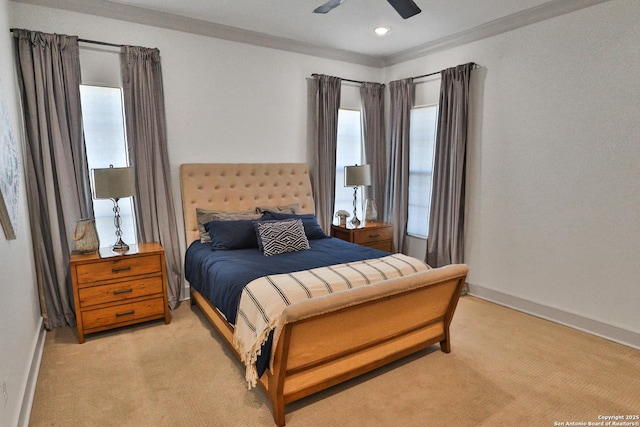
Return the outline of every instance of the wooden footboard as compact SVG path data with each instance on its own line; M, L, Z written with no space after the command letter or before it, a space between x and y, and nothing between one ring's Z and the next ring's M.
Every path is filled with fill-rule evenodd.
M451 265L376 284L374 289L359 288L352 299L333 305L332 300L342 298L334 294L298 303L284 311L280 334L274 354L272 372L267 371L260 380L272 403L274 419L278 426L285 426L284 405L392 362L439 342L443 352L450 352L449 328L468 270L467 265ZM195 290L191 296L232 348L233 331L216 309Z

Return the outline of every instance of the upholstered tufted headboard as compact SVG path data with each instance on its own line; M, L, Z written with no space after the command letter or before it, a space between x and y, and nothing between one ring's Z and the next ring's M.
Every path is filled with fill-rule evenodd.
M181 164L180 169L180 176L186 244L188 246L199 237L197 223L196 208L228 211L253 209L258 206L278 206L299 203L303 213L314 213L314 204L310 181L306 163L271 163L245 164Z

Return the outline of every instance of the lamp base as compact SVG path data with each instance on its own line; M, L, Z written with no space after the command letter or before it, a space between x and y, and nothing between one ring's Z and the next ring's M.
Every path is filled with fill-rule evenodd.
M124 242L119 238L117 242L111 247L112 251L122 253L122 252L126 252L130 249L129 245Z
M353 217L350 222L354 228L355 228L359 227L361 223L360 221L357 217L357 193L358 187L356 186L354 187L353 206Z
M129 246L123 241L121 237L122 233L120 225L121 225L120 214L119 215L120 210L118 204L118 198L113 198L114 206L113 211L115 215L114 218L114 224L116 228L116 232L115 232L117 239L116 243L111 247L112 251L116 252L121 253L127 252L129 250Z

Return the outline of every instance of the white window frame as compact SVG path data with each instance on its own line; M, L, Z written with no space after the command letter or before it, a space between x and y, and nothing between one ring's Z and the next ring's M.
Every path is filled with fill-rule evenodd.
M334 193L336 202L334 206L334 211L341 210L346 210L353 215L353 187L344 187L344 167L356 164L360 165L364 164L365 158L362 125L362 111L358 109L348 108L339 108L338 115L338 138L336 150L336 180ZM359 140L359 156L352 156L351 161L346 163L340 161L340 148L341 131L340 122L341 112L358 112ZM364 216L362 210L362 187L357 193L358 218L362 219ZM338 220L334 218L334 223ZM341 197L337 197L340 193Z
M114 167L125 167L129 165L128 147L126 133L123 94L121 87L95 84L80 84L81 100L83 99L82 93L84 88L98 88L118 90L120 95L120 103L122 127L121 139L115 144L123 144L124 152L120 151L120 145L117 149L119 153L110 158L106 156L101 157L91 149L93 139L101 139L97 130L92 128L92 124L86 121L86 115L83 109L83 125L85 133L85 142L89 169L109 167L112 163ZM113 211L114 205L112 200L92 198L97 231L100 242L100 247L107 247L113 245L116 240L114 219L115 215ZM133 198L120 199L118 203L120 210L122 237L123 241L130 245L137 243L137 237ZM90 173L91 188L94 189L93 174Z
M427 143L431 142L431 147L426 148L427 152L431 151L431 161L430 170L421 171L412 170L412 162L410 158L409 175L409 187L408 202L407 235L416 238L426 240L428 237L428 228L430 217L431 191L433 187L433 171L436 139L437 131L438 109L439 105L435 103L433 104L420 105L412 107L412 113L416 110L431 108L435 108L433 127L433 139ZM415 179L412 180L412 177L419 173L425 173L430 175L429 182L428 203L412 203L412 187L415 186ZM426 218L419 218L426 224L426 228L424 236L416 227L412 227L412 214L415 214L415 210L410 209L414 205L426 207ZM410 157L415 155L417 150L411 148L415 143L415 139L411 137L414 133L410 131ZM411 123L414 124L415 121L412 117ZM412 126L412 130L415 130L415 126ZM430 135L424 138L426 141ZM424 189L421 193L423 195Z

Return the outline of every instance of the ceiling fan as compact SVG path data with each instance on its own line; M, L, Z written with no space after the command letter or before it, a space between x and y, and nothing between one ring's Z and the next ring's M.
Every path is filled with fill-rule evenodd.
M417 6L413 0L387 0L403 19L407 19L421 12L421 9ZM345 2L347 0L329 0L329 1L315 9L313 13L318 13L325 14Z

